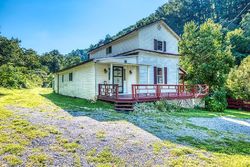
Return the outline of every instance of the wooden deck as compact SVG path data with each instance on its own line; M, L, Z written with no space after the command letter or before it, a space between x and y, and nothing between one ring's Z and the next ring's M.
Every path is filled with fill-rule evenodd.
M117 85L109 84L100 84L99 87L99 92L98 99L100 100L112 102L116 103L119 102L151 102L163 99L171 100L172 99L183 99L198 98L202 98L208 94L208 87L205 85L198 85L200 86L194 85L193 86L187 85L168 85L142 84L138 84L132 85L132 94L119 94Z

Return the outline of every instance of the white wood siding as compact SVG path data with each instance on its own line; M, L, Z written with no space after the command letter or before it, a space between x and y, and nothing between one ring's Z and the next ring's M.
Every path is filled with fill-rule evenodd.
M64 71L60 73L59 74L59 92L56 92L63 95L74 97L77 97L87 99L94 99L95 97L95 72L94 63L92 62ZM69 81L69 73L73 72L73 81ZM64 75L64 82L62 82L62 75ZM57 91L57 85L54 86L56 86L55 88Z
M132 84L136 84L137 82L137 66L132 66L128 65L123 67L126 69L126 81L124 81L124 93L127 94L132 94ZM131 70L132 74L130 72Z
M138 36L138 34L136 33L132 35L130 35L124 39L115 42L109 45L105 46L99 50L91 54L90 53L90 58L99 58L112 56L129 51L136 49L139 47ZM106 48L110 46L112 46L112 53L107 55L106 52Z
M178 76L179 78L178 74L179 70L178 71L179 65L179 57L171 56L162 56L158 54L146 53L141 53L138 58L138 62L139 64L143 64L150 65L148 71L149 69L149 84L154 84L154 66L161 68L167 67L167 79L168 83L166 84L178 84L179 81ZM140 67L141 71L141 75L139 75L139 80L141 84L147 84L146 75L146 70L145 66L141 66L143 67ZM164 68L163 71L164 73Z
M109 82L108 76L109 74L108 70L109 68L110 66L107 64L100 64L96 63L95 65L96 71L96 95L98 95L98 88L99 90L98 85L100 84L104 84L105 80L108 84ZM104 68L105 69L107 70L107 73L104 72Z
M159 23L154 23L156 24L153 24L141 29L138 36L139 38L139 48L149 50L154 50L154 39L156 39L162 41L166 41L166 51L167 53L171 53L178 54L178 41L176 37L168 30L167 30L163 24ZM158 29L158 27L159 26L162 28Z

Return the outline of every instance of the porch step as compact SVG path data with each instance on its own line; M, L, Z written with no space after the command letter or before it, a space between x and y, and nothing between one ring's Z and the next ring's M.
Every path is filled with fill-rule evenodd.
M135 102L133 101L116 101L115 106L115 110L118 111L133 111L134 110L134 106Z

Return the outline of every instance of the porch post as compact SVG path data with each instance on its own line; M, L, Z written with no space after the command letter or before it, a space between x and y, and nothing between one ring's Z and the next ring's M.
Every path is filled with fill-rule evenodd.
M110 78L109 83L112 84L113 84L113 64L111 62L110 67Z
M150 66L147 66L147 84L150 84Z

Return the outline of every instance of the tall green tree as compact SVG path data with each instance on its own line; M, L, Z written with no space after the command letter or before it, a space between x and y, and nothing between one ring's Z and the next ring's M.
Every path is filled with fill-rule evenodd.
M240 28L238 29L233 30L235 31L229 31L226 36L226 39L229 44L231 44L232 48L231 49L232 53L236 60L236 64L239 65L243 59L249 55L250 53L250 37L245 36L244 31Z
M231 44L232 48L232 53L233 55L236 59L236 65L239 65L243 59L250 55L250 13L247 13L247 14L243 16L242 20L240 23L240 28L236 29L232 31L227 32L226 38L227 42Z
M244 59L243 60L239 66L232 69L229 74L228 77L226 84L226 86L228 90L230 96L236 99L239 99L250 100L250 55Z
M199 26L193 22L187 23L184 28L184 32L182 36L182 39L179 44L179 49L181 57L180 61L180 65L187 71L187 78L190 83L195 84L206 84L209 86L211 95L217 95L212 98L216 98L219 96L223 96L215 92L221 91L224 87L227 75L234 63L234 59L231 53L230 47L224 42L225 40L222 31L222 25L216 24L211 20L209 20L203 24Z
M20 43L21 42L17 39L12 38L10 39L5 38L7 37L0 36L0 66L8 63L12 63L16 65L24 65L23 59L22 58L23 52L19 45Z

